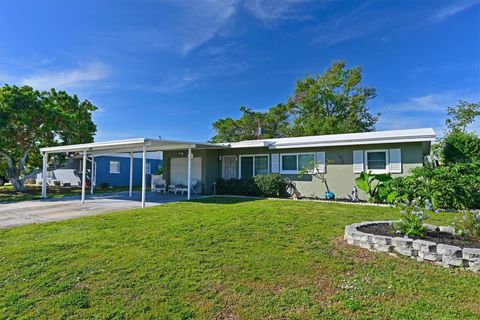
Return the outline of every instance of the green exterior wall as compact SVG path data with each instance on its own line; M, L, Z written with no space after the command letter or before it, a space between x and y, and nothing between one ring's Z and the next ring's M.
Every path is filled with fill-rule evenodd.
M429 153L424 151L429 149L429 143L417 142L410 143L383 144L310 148L283 149L279 150L264 148L247 148L212 150L197 150L193 152L194 156L198 156L202 157L202 191L207 194L213 193L213 182L222 176L221 156L233 155L238 156L242 155L295 153L318 152L325 152L327 163L327 173L324 175L330 190L334 192L338 198L346 198L351 194L355 181L359 174L353 172L353 150L370 150L400 148L402 160L402 173L396 173L391 175L396 176L407 175L414 168L423 165L423 156ZM300 193L304 196L315 196L322 197L326 191L326 186L320 179L311 175L305 175L302 177L296 174L282 174L294 181ZM164 162L165 168L169 168L170 160L171 157L179 157L178 152L164 152ZM360 198L365 199L366 195L360 192ZM168 170L165 175L168 184ZM186 151L184 151L182 156L186 156ZM270 172L271 170L271 159L269 159L270 163ZM237 166L237 177L238 175L238 164Z

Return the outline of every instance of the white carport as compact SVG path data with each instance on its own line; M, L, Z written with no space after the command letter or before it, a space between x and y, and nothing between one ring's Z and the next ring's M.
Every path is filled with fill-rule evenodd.
M48 155L59 153L77 153L82 154L82 185L81 202L85 203L86 175L86 166L89 155L93 166L95 154L118 153L130 153L130 166L129 195L131 198L133 187L133 157L134 153L142 153L142 176L141 207L145 208L146 182L146 152L187 150L188 154L187 159L187 199L191 199L191 177L192 155L192 150L197 149L215 149L224 148L223 146L215 144L184 141L141 138L137 139L122 140L71 145L60 146L41 148L40 150L43 157L42 178L42 198L47 198L47 175ZM90 192L93 193L93 187Z

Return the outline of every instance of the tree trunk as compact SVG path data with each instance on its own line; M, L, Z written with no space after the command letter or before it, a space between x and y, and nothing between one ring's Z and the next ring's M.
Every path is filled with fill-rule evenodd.
M15 178L10 178L10 182L11 182L13 187L15 191L23 191L25 190L24 183L23 179L17 177Z

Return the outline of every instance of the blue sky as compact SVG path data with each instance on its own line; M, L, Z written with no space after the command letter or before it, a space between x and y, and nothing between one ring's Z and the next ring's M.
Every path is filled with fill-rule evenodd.
M368 104L371 111L383 113L376 130L431 127L442 133L445 108L459 100L480 101L480 0L454 1L395 1L215 0L59 1L18 1L4 2L0 14L0 83L27 84L39 89L57 88L66 90L92 102L100 108L94 118L98 126L97 141L138 137L157 137L207 141L213 134L211 123L220 117L239 117L238 107L244 105L256 110L263 110L285 100L293 92L295 81L307 74L321 73L335 60L345 59L349 67L361 65L364 71L364 85L376 87L378 96ZM478 120L472 129L480 131Z

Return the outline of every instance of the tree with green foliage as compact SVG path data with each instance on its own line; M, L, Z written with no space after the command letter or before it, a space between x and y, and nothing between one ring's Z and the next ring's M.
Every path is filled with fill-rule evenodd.
M297 81L295 91L285 104L281 103L264 112L255 112L245 107L239 108L243 115L238 119L226 118L215 121L212 125L217 134L212 138L212 142L231 142L267 138L277 138L299 136L373 131L380 114L372 115L366 106L368 102L376 96L375 89L361 86L362 74L362 67L355 67L347 70L345 62L334 62L324 74L318 74L314 77L308 76L304 79Z
M362 68L358 66L347 70L345 62L341 61L333 63L325 73L307 77L297 82L293 98L288 99L294 113L292 134L296 136L335 134L373 131L380 115L372 115L366 106L368 101L376 96L375 88L361 87L362 75Z
M480 102L470 103L466 101L460 100L456 106L448 107L447 112L450 117L446 121L447 128L451 131L465 131L469 125L475 121L476 117L480 116Z
M240 107L242 115L239 119L235 120L231 118L226 118L217 120L212 124L217 134L210 140L213 142L235 142L245 140L263 139L284 137L289 135L290 125L289 113L288 106L284 104L279 104L272 107L266 112L256 112L244 106Z
M97 108L87 100L82 101L75 95L71 96L64 91L57 91L53 89L49 91L38 91L28 86L21 87L5 85L0 88L0 167L6 167L5 175L12 184L15 190L22 190L24 186L24 175L27 170L40 166L41 162L40 148L46 146L92 142L96 127L92 120L92 114Z

